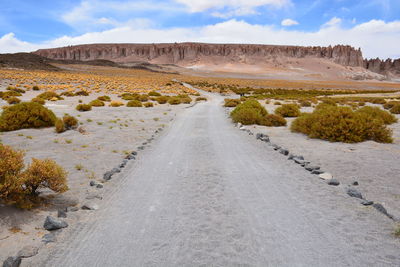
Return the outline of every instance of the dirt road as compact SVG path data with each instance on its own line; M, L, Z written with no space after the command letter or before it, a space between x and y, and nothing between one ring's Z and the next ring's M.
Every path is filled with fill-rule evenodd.
M393 224L390 220L373 209L361 206L358 201L345 195L343 186L335 187L329 186L264 143L235 128L229 121L221 105L222 98L213 97L210 101L196 105L179 115L175 122L152 145L139 155L138 160L126 169L124 175L114 180L109 192L100 204L100 210L92 212L92 219L70 227L68 236L51 248L50 253L37 258L41 266L400 266L400 242L391 235Z

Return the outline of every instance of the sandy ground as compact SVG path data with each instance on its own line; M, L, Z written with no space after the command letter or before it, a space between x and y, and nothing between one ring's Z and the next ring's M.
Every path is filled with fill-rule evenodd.
M46 216L51 213L54 215L56 210L68 206L80 206L87 201L85 197L102 194L103 189L96 189L88 185L91 180L101 181L104 173L119 165L129 152L136 151L149 137L156 136L155 131L168 125L187 105L172 106L167 104L163 105L157 105L153 108L103 107L93 107L92 111L86 112L79 112L74 109L80 98L85 103L97 98L99 94L92 94L86 97L66 97L65 100L45 103L59 118L67 113L76 117L87 133L82 134L76 130L72 130L59 134L54 131L54 127L43 129L26 129L10 132L3 132L0 136L3 143L26 152L26 163L29 163L31 158L50 158L55 160L68 171L68 183L70 190L62 195L52 196L50 192L43 192L53 198L48 205L30 212L24 212L11 207L0 206L0 263L8 256L16 255L23 245L31 245L38 246L41 242L42 236L47 232L43 230L43 223ZM29 91L19 98L24 101L28 101L41 92ZM115 95L109 95L116 100L122 100ZM7 105L5 101L0 100L0 106ZM13 227L16 233L12 233Z
M308 161L315 165L321 166L323 170L330 173L341 182L344 189L355 181L359 182L358 188L363 194L365 198L383 204L391 214L400 219L400 166L399 161L400 155L400 115L395 115L399 120L399 122L388 126L393 130L394 144L383 144L372 141L368 141L354 144L335 143L317 139L311 139L304 135L296 133L292 133L289 128L294 118L287 118L288 126L282 127L245 126L255 132L265 133L269 135L272 142L287 149L292 153L296 155L302 155ZM273 113L275 109L280 106L273 105L274 101L270 101L272 103L267 105L263 102L259 102L265 106L269 113ZM302 112L312 112L312 107L302 108ZM382 105L371 105L374 106L382 108Z
M222 98L216 97L211 101L199 104L180 113L172 125L165 130L158 140L149 147L116 183L112 184L100 203L101 208L84 222L70 227L58 235L59 241L35 257L23 262L24 266L341 266L398 266L400 262L399 252L400 244L392 234L393 222L370 207L363 207L354 199L344 194L341 187L330 186L272 149L269 145L236 128L229 121L221 106Z

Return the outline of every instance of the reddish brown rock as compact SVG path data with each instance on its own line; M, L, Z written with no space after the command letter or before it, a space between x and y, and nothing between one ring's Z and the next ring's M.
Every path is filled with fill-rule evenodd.
M83 61L101 59L109 60L119 62L128 62L139 61L169 64L185 64L197 62L205 58L215 60L222 60L232 62L261 62L271 60L280 57L299 58L312 57L329 59L338 64L346 66L363 67L364 63L361 50L348 46L311 47L291 46L260 45L248 44L217 44L195 43L175 43L173 44L99 44L81 45L50 49L42 49L35 52L35 54L52 59L63 60L79 60Z

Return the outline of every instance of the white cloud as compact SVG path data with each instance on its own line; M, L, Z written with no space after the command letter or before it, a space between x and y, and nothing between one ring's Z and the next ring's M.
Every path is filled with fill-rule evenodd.
M282 26L292 26L300 24L296 21L292 19L284 19L281 23Z
M175 2L182 4L186 6L190 12L203 12L209 10L219 10L223 9L223 13L222 11L212 13L212 15L219 17L227 17L247 15L256 13L255 9L259 7L265 6L269 6L279 8L285 7L291 5L291 0L175 0Z
M340 26L340 25L342 21L342 19L335 17L333 17L333 18L324 24L323 26L330 27L336 26Z
M295 30L280 29L270 25L255 25L233 19L224 22L206 26L193 28L170 28L166 29L146 28L140 28L128 26L114 28L110 30L88 33L74 37L66 36L39 44L34 44L20 41L12 34L8 34L0 38L0 52L32 51L36 49L90 43L138 43L183 42L191 41L196 42L229 43L250 43L284 45L323 46L342 44L348 44L357 48L361 47L366 57L379 57L383 58L392 57L399 57L398 42L400 38L400 21L386 22L379 20L372 20L368 22L356 25L352 28L346 29L340 26L340 21L325 24L316 32L307 32Z
M16 38L14 33L10 33L3 35L0 39L0 53L10 53L25 52L29 52L37 49L40 48L40 45L30 43L22 41Z
M132 26L132 21L141 22L139 27L143 27L143 22L146 21L146 26L150 20L141 18L130 19L133 12L150 11L159 11L161 10L175 12L180 9L162 2L144 1L135 1L131 2L115 1L85 0L71 10L61 15L61 21L80 31L90 31L97 30L105 26L120 27L129 25ZM126 18L125 20L121 18Z

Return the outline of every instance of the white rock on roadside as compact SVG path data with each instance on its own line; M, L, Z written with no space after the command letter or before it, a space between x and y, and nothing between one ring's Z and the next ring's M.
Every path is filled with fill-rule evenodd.
M333 178L332 174L326 172L321 174L320 173L319 178L320 178L324 180L329 180Z

